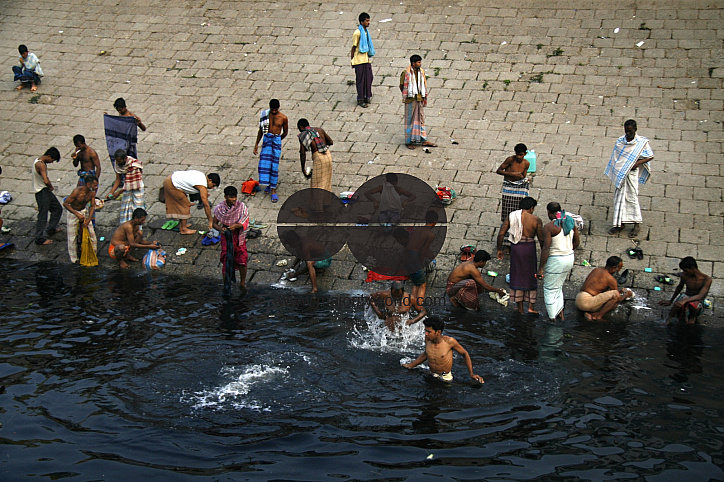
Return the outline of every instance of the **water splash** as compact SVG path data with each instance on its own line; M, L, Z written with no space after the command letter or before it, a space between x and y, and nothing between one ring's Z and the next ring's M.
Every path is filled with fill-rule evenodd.
M187 398L182 395L181 402L193 403L192 408L196 410L204 408L220 409L229 408L242 409L240 408L266 411L270 411L270 407L265 407L248 397L258 386L267 384L288 374L288 368L256 364L241 368L229 367L222 369L221 374L223 378L233 377L232 381L221 386L197 392Z
M412 325L405 324L410 317L406 313L398 322L398 328L396 332L391 331L385 326L384 321L378 318L371 307L367 306L364 313L362 323L355 326L350 334L349 341L350 345L355 348L386 353L407 353L420 351L424 344L424 326L422 320Z
M642 294L634 291L634 297L630 301L630 308L635 309L652 310L652 308L648 306L646 297Z

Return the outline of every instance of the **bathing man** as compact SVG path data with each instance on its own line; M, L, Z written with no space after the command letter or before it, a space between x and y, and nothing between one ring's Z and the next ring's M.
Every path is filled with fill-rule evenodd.
M410 309L414 307L418 314L415 318L411 317L405 322L408 326L413 324L425 317L427 313L423 305L415 302L411 294L404 291L404 283L401 281L396 281L391 284L390 290L385 290L372 293L369 297L371 307L379 318L385 320L385 325L392 331L398 330L398 323L404 314L409 313ZM383 306L381 308L376 304L380 302Z
M454 306L463 307L471 311L479 311L479 293L483 291L493 291L503 296L505 295L504 289L495 288L484 281L479 270L483 268L490 259L490 255L485 250L479 250L474 253L474 257L463 262L454 268L450 274L447 281L446 292Z
M138 261L138 259L131 256L130 252L132 248L161 248L160 242L154 241L147 241L143 239L143 235L139 227L145 223L147 214L144 209L138 208L133 212L131 220L124 223L119 226L114 233L110 241L109 250L109 256L119 262L119 266L124 269L129 267L127 261Z
M619 291L617 282L613 275L622 269L623 263L620 257L616 256L610 256L607 261L605 268L596 268L589 274L575 300L576 307L583 312L587 320L592 321L598 321L602 320L605 314L615 309L619 304L622 301L633 296L633 292L628 289Z
M684 257L678 265L683 271L680 282L670 300L663 300L659 301L659 305L668 306L674 304L668 316L670 318L677 315L682 322L686 318L686 323L691 324L695 323L703 308L703 302L707 295L712 283L712 278L699 271L697 263L693 257ZM684 293L679 295L684 287L686 288Z
M98 185L98 181L96 177L92 175L88 175L83 178L83 184L76 187L68 197L64 200L63 205L67 211L67 230L68 250L71 263L78 263L78 236L80 233L82 241L82 229L88 229L90 239L95 253L97 250L97 240L95 230L92 221L95 210L95 196Z
M429 317L424 320L425 330L425 352L412 362L402 365L406 368L411 369L427 360L431 372L433 376L447 382L451 382L453 378L451 371L453 363L453 350L461 354L464 358L470 377L480 383L484 383L483 377L474 373L471 359L467 351L458 343L456 339L451 337L442 335L444 328L444 322L440 319L436 317Z

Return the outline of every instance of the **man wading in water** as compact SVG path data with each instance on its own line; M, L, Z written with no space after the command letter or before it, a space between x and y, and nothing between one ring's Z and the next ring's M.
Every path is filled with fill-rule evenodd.
M401 365L406 368L411 369L427 360L431 372L433 376L447 382L452 382L453 378L451 371L453 363L453 350L459 353L463 356L471 378L483 384L484 382L483 378L473 372L472 361L467 351L454 338L442 335L444 327L444 323L441 319L434 317L429 317L424 320L425 330L425 341L426 345L425 352L412 362Z

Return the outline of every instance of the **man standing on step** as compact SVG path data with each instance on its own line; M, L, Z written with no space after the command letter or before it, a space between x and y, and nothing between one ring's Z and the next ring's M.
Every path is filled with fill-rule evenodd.
M371 101L372 94L371 90L373 78L373 74L370 59L375 55L375 51L372 40L369 33L370 15L364 12L359 15L359 25L353 34L353 45L351 51L351 64L355 71L356 77L357 101L358 105L366 109Z
M280 101L272 98L269 104L269 109L263 110L260 114L259 127L256 141L253 152L256 156L259 152L259 142L263 139L261 154L258 166L259 178L259 183L267 186L264 192L271 193L272 204L278 202L278 196L276 192L278 181L282 140L288 135L288 117L280 112Z
M634 239L639 235L642 218L638 196L639 184L644 184L650 178L650 169L649 162L653 160L654 154L647 138L636 134L637 125L635 120L629 119L624 124L625 135L617 139L612 153L604 174L609 177L614 184L613 226L608 233L612 235L617 234L623 230L623 224L634 224L627 237Z

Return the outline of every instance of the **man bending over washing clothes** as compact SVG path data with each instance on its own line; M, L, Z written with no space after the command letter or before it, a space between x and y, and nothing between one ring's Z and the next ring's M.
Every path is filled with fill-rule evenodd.
M463 307L471 311L477 311L480 309L478 295L483 291L490 291L495 292L502 296L506 295L503 289L495 288L485 282L481 275L480 271L492 257L484 250L479 250L474 253L473 258L467 260L455 267L450 274L447 281L446 294L450 297L451 302L454 306Z

